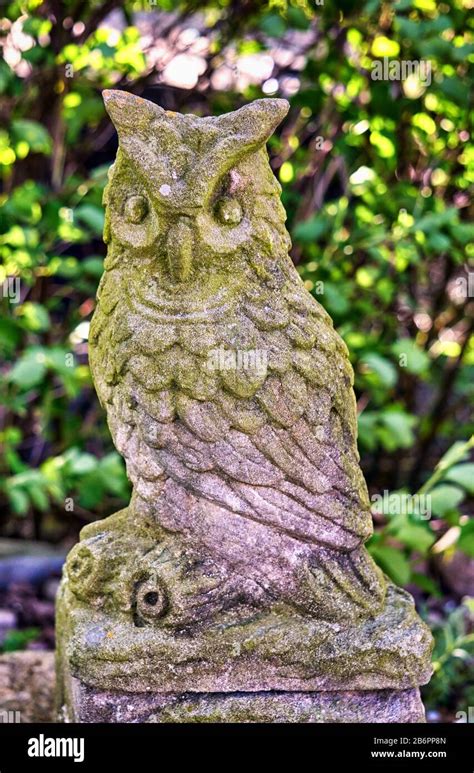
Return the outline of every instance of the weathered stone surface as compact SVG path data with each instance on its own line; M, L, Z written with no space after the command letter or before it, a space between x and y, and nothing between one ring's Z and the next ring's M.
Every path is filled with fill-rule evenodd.
M55 675L54 652L25 652L17 652L0 655L0 722L6 717L2 712L18 712L17 716L10 715L10 719L19 719L22 723L41 722L54 722L54 695Z
M134 693L95 690L72 678L72 689L74 696L74 713L68 717L69 721L83 722L138 723L405 723L425 723L425 715L418 689L365 691L299 692L213 693L186 694Z
M386 607L382 614L357 626L349 626L308 619L283 611L254 617L238 625L231 621L199 631L175 633L162 628L132 626L125 615L121 620L99 611L95 612L92 625L89 610L70 604L69 621L58 620L60 626L69 626L67 658L74 672L90 685L133 692L157 691L162 692L201 692L283 690L335 690L346 689L409 688L429 679L431 671L428 659L431 645L430 636L420 627L410 595L390 585Z
M239 710L253 700L262 708L266 691L293 692L267 704L281 717L280 704L296 707L300 692L316 693L313 716L322 716L321 690L414 690L429 678L431 638L407 594L391 585L363 547L372 530L368 493L358 463L353 376L346 348L325 311L306 290L289 257L280 188L269 167L264 143L289 109L285 100L258 100L235 112L212 119L173 113L124 92L105 92L106 105L119 133L119 150L105 195L107 257L90 334L90 360L96 386L117 448L124 457L134 490L130 506L105 521L87 527L68 559L58 609L60 704L72 708L78 699L73 683L105 691L169 693L257 693L261 696L235 697L221 705ZM206 696L202 710L223 698Z

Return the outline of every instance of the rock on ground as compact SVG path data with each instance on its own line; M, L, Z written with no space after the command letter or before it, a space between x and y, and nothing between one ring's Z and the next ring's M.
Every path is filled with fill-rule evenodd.
M49 651L37 652L11 652L0 656L0 722L4 716L1 712L20 712L18 719L23 723L40 722L54 722L54 697L55 675L54 652Z

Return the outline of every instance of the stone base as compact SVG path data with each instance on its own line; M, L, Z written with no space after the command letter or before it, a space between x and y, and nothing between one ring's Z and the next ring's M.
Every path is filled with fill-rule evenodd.
M87 723L314 723L425 723L425 714L418 689L396 690L314 692L283 692L152 694L102 691L86 685L75 678L70 678L68 710L64 707L60 711L60 720Z
M78 602L64 583L58 599L57 623L58 641L58 669L70 671L71 675L100 690L142 694L147 693L183 695L192 692L201 694L333 692L346 691L409 690L427 682L431 675L430 653L433 642L429 630L416 615L413 601L407 593L393 586L388 587L385 609L376 617L345 626L277 611L256 615L237 624L213 625L191 634L161 625L135 626L127 615L113 615Z

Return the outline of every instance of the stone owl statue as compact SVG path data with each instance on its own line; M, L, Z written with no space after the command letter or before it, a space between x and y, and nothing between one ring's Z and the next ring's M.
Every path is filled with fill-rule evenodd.
M414 688L429 676L430 635L416 615L410 596L391 585L363 546L373 530L367 490L360 470L356 441L356 410L348 352L324 308L308 293L291 261L280 189L269 164L265 143L289 110L285 99L262 99L213 119L167 112L156 104L121 91L105 91L105 106L118 132L119 150L105 191L107 256L90 333L90 361L95 384L117 449L123 455L134 491L128 509L86 528L68 560L60 606L65 631L63 656L87 685L131 691L221 692L225 691Z

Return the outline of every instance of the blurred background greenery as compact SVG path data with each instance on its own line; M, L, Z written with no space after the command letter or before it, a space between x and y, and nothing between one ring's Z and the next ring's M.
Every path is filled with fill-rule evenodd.
M19 539L53 544L64 552L76 539L80 526L123 507L130 495L122 461L114 449L90 379L86 341L104 256L102 192L118 141L101 102L102 88L125 88L173 110L214 116L266 95L285 96L291 103L290 115L268 146L273 168L281 183L293 243L292 256L307 287L328 310L351 351L358 404L361 460L371 495L386 498L374 507L375 534L368 546L379 564L396 582L409 588L436 635L435 675L424 696L432 719L449 718L474 703L474 464L471 460L474 392L474 265L472 105L473 19L471 0L418 0L343 2L303 0L189 2L25 1L7 3L0 29L1 167L0 224L1 286L0 535L7 546ZM21 613L0 646L6 649L50 643L41 633L43 617L25 613L26 591L15 584L13 600L5 580L0 605ZM403 80L373 80L372 63L385 60L429 62L429 79L413 73ZM429 519L404 506L404 493L427 496Z

